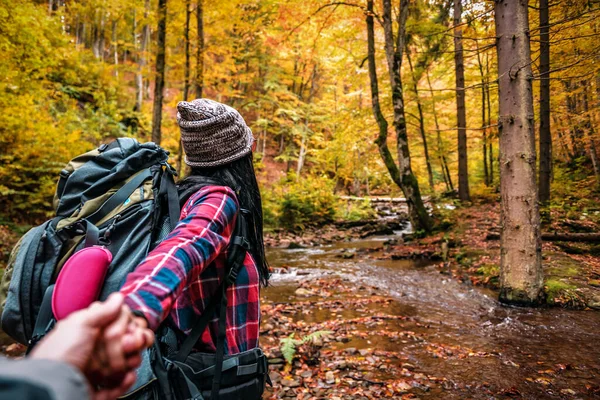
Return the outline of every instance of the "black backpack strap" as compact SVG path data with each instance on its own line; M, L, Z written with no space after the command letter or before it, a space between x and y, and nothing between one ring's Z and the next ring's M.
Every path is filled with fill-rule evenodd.
M31 339L26 353L29 354L35 346L46 334L51 328L55 322L52 308L51 301L55 285L53 284L46 289L43 299L36 321Z
M159 194L162 198L167 200L167 205L170 225L171 231L174 230L179 220L181 210L180 205L178 191L173 178L173 174L168 170L163 172L162 176L159 190Z
M248 239L248 229L245 215L249 211L240 209L236 221L236 225L228 248L229 252L226 266L227 270L223 281L208 305L177 353L174 357L174 361L184 362L187 358L205 330L218 305L219 305L219 317L218 334L216 346L216 355L215 372L213 382L211 399L218 400L218 393L220 386L221 375L223 364L225 345L226 330L227 288L235 282L240 271L243 266L246 254L250 249L250 245Z
M225 348L226 330L226 321L227 297L226 293L228 284L224 284L221 289L219 317L218 328L218 333L216 347L215 367L211 395L211 399L218 399L221 380Z
M179 199L181 207L183 207L190 197L205 186L228 186L220 181L214 178L207 177L195 175L193 175L184 179L179 185L178 192L179 190Z

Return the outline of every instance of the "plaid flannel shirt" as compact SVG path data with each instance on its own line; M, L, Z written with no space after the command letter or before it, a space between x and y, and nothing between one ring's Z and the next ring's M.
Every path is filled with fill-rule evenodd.
M233 189L219 186L206 186L190 197L182 209L180 220L174 231L169 234L128 277L121 291L126 296L125 303L134 311L141 312L148 321L150 328L156 330L162 321L169 317L179 329L187 335L207 305L209 299L215 295L224 277L228 243L235 227L238 205ZM236 354L258 346L260 312L259 299L259 274L255 263L249 252L235 283L227 288L226 335L226 354ZM196 345L198 351L215 352L218 329L218 311Z

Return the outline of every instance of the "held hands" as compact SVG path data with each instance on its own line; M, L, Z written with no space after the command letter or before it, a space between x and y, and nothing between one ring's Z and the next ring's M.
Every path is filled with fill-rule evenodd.
M125 393L135 381L135 370L141 362L141 351L151 346L154 340L154 333L146 327L146 322L143 318L135 317L124 303L122 294L113 294L103 303L95 302L89 308L74 313L58 323L54 329L32 351L31 358L50 359L67 363L77 368L85 375L94 391L94 400L104 400L113 399Z

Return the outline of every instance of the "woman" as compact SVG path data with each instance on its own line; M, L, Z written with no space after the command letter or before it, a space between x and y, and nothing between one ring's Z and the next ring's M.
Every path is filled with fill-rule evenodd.
M191 168L191 175L180 184L181 192L193 193L183 205L179 222L175 230L168 235L128 277L121 291L125 296L125 302L136 316L135 320L138 325L156 330L164 321L182 336L187 336L212 299L218 295L218 290L224 279L227 261L227 249L241 208L250 211L245 219L248 225L250 247L236 280L227 290L225 355L235 355L258 347L260 313L259 300L259 286L268 282L268 267L264 254L261 199L252 162L253 135L241 115L231 107L206 99L198 99L191 102L179 102L177 116L186 157L185 161ZM194 349L201 352L215 353L218 333L218 312L213 317Z

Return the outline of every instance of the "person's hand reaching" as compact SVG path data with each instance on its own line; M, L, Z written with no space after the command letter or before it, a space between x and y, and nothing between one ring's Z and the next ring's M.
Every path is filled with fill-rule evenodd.
M153 332L142 329L132 322L133 316L127 307L123 305L123 296L117 293L112 295L103 303L95 302L89 308L74 313L65 319L57 323L56 327L35 347L30 356L31 358L48 359L67 363L80 370L89 380L94 391L94 400L113 399L123 394L135 381L135 369L141 361L141 351L153 343Z

